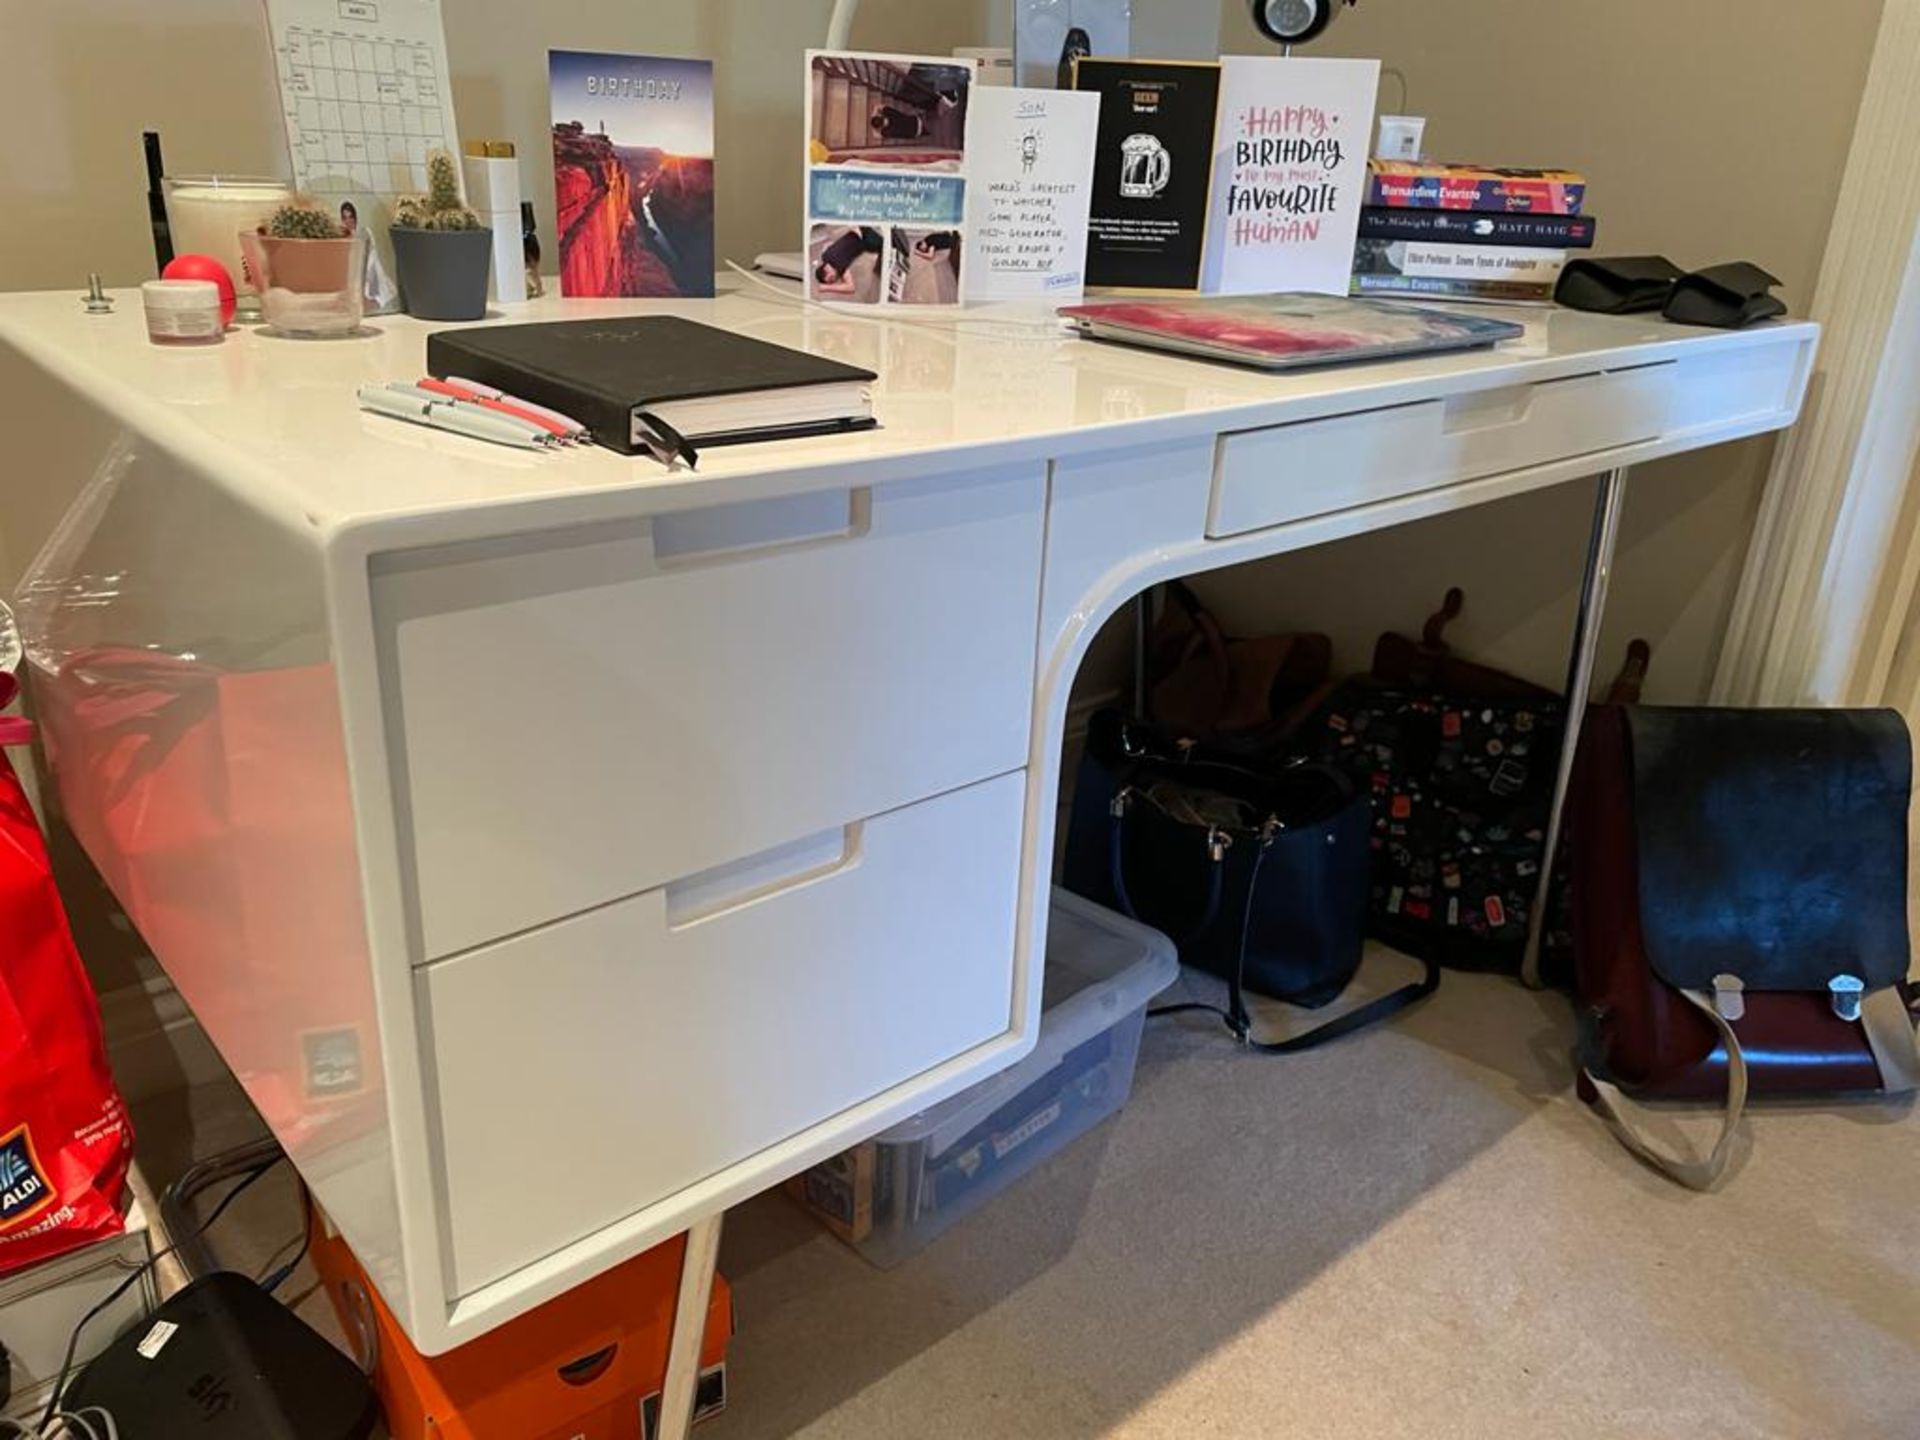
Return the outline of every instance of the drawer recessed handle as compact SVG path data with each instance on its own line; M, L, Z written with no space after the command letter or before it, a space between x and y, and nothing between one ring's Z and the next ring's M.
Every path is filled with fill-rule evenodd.
M1448 398L1445 403L1442 425L1443 434L1456 434L1523 423L1529 418L1539 386L1528 384L1486 390Z
M592 1353L557 1367L558 1378L566 1385L577 1388L589 1385L604 1376L611 1368L619 1350L617 1342Z
M1622 370L1592 372L1514 386L1502 387L1451 397L1444 402L1443 433L1456 434L1523 423L1532 418L1537 400L1544 395L1554 401L1575 392L1609 388L1619 385L1623 378L1643 370L1656 370L1672 362L1657 362L1653 365L1630 367Z
M870 489L832 490L654 516L650 524L655 563L667 568L714 563L825 542L860 538L871 531L872 499Z
M665 914L668 927L677 929L707 921L790 890L852 869L859 864L864 826L860 821L812 835L670 883L665 888Z

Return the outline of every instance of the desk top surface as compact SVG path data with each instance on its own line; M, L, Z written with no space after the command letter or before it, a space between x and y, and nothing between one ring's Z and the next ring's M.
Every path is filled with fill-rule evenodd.
M841 436L709 449L695 474L598 448L552 454L520 452L359 412L354 391L361 383L418 378L430 325L401 315L372 318L358 337L308 342L239 329L211 348L161 347L147 342L137 290L116 292L116 314L87 316L74 293L43 292L0 295L0 352L7 348L82 390L156 442L205 454L207 470L290 522L320 529L461 509L646 489L659 509L698 506L769 493L754 477L808 477L840 484L880 481L933 458L952 468L1186 438L1664 359L1701 348L1801 342L1812 326L1785 322L1733 333L1676 326L1654 317L1603 317L1547 308L1497 311L1526 325L1526 336L1493 349L1276 375L1072 338L1044 305L1005 305L880 319L805 305L794 294L723 276L718 299L690 303L545 299L496 313L499 323L630 313L675 313L874 369L878 430Z

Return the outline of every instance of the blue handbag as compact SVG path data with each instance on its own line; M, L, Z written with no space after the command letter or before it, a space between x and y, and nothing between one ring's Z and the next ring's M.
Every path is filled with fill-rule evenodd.
M1429 963L1425 978L1341 1015L1309 1032L1280 1042L1254 1042L1244 996L1247 990L1308 1008L1325 1007L1346 989L1361 962L1369 889L1371 815L1368 802L1338 770L1305 762L1259 769L1234 752L1168 740L1151 727L1110 710L1094 718L1071 815L1063 879L1067 888L1169 934L1185 963L1222 977L1228 984L1228 1008L1181 1004L1156 1013L1193 1009L1216 1010L1237 1038L1270 1052L1301 1051L1376 1022L1435 991L1439 971Z

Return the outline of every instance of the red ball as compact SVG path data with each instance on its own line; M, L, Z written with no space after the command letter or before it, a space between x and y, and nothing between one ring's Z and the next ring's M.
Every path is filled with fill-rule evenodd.
M225 265L216 258L204 254L190 253L175 256L162 270L161 278L169 280L202 280L215 282L219 292L222 327L231 325L236 310L236 293L233 278Z

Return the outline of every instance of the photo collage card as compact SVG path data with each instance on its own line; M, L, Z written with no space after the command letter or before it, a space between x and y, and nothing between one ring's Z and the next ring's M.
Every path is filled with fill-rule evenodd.
M828 303L867 306L953 306L961 303L967 247L967 131L978 63L972 60L815 51L807 55L806 226L804 240L809 298Z

